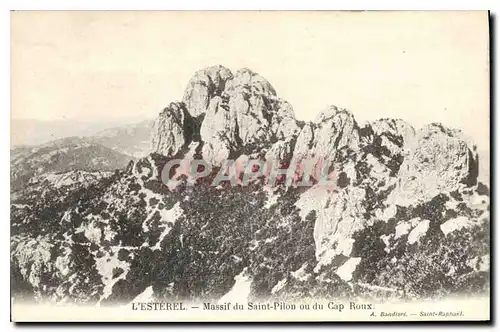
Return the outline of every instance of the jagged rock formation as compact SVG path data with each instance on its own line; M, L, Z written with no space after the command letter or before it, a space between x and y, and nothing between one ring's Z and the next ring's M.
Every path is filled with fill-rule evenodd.
M196 125L196 121L187 111L184 105L180 103L171 103L159 116L155 121L153 125L153 131L151 144L152 150L161 154L172 156L177 154L193 140L193 129Z
M53 173L58 174L73 171L86 171L90 172L101 171L112 171L116 169L125 167L132 158L131 157L96 143L94 139L90 138L71 137L50 142L34 147L21 147L11 150L11 193L24 189L32 178L38 176L48 173Z
M232 72L220 65L199 71L189 82L182 102L171 103L155 120L151 142L153 154L130 163L126 169L100 174L78 173L69 177L39 174L32 182L34 187L13 201L11 216L12 221L11 256L13 288L36 299L49 299L53 301L108 304L131 301L136 297L164 300L182 299L201 300L228 297L233 287L248 289L247 298L297 299L303 297L430 297L461 293L474 294L489 291L489 189L477 181L477 154L473 145L458 131L433 124L417 131L403 120L382 119L360 126L349 111L331 105L311 123L296 121L291 105L278 97L276 92L263 77L247 69ZM335 171L336 186L293 187L265 185L262 177L245 187L224 185L213 187L210 183L225 158L264 158L288 164L311 158L315 161L328 160ZM161 169L169 159L187 156L206 159L215 165L212 174L195 186L186 186L184 181L172 191L161 182Z
M342 150L357 151L359 147L359 128L352 114L344 109L340 109L334 106L331 106L319 114L313 123L305 126L298 137L295 150L293 154L294 158L292 163L298 163L305 159L312 159L317 161L324 160L328 160L332 165L337 158L337 153L341 153Z

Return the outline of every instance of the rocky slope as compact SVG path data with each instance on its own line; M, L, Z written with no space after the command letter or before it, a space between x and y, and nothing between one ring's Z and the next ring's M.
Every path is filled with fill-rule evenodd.
M146 120L137 123L126 125L109 128L92 135L89 139L93 140L94 142L117 152L136 158L141 158L149 155L150 147L151 133L153 121L151 120Z
M185 299L224 299L235 286L247 289L246 298L298 299L304 297L394 297L403 299L437 297L463 293L470 295L489 292L489 189L477 180L478 160L475 148L460 132L433 123L417 131L402 120L384 118L361 126L349 111L333 106L328 107L311 123L296 121L291 105L278 97L271 85L261 76L247 69L232 72L221 65L198 71L189 82L182 102L173 102L160 113L152 128L151 155L131 162L125 169L100 175L79 174L68 184L61 180L48 188L42 184L51 176L41 174L30 192L14 199L12 203L11 272L15 298L98 304L128 303L137 297L162 300ZM281 166L309 159L326 162L335 169L337 185L331 189L317 184L312 187L265 186L263 177L244 187L225 184L216 187L209 184L224 159L254 157L280 161ZM180 185L172 191L161 182L161 171L167 160L188 155L210 161L215 167L211 175L194 186Z
M94 137L98 138L102 136L109 138L116 137L113 143L117 144L119 136L125 137L136 136L135 140L128 140L135 145L139 145L145 140L149 141L151 120L145 121L131 118L115 119L107 119L104 117L94 121L88 120L65 119L57 120L18 119L14 118L11 119L11 139L10 143L11 149L24 146L35 146L70 137Z

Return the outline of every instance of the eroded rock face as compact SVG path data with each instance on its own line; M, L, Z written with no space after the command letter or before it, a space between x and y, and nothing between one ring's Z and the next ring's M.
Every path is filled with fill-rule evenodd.
M465 140L460 132L447 129L439 125L430 125L423 129L416 135L413 128L402 120L381 119L367 125L355 133L353 141L359 146L353 147L350 140L334 133L329 136L325 128L345 128L347 133L352 133L354 125L340 126L334 121L332 126L323 126L324 133L318 138L318 127L310 127L306 125L299 136L293 158L302 158L312 151L325 151L324 156L336 153L339 160L334 166L346 181L334 190L326 191L319 186L313 187L304 193L297 204L302 213L316 212L314 236L316 246L317 270L325 265L332 264L336 269L347 257L358 259L356 251L352 251L352 246L361 246L355 242L363 240L356 235L365 232L381 222L386 224L380 239L385 244L387 253L401 244L399 239L401 230L405 226L409 244L413 244L438 231L437 226L451 216L466 212L462 211L452 212L446 209L455 209L457 205L445 207L447 199L439 196L455 190L462 192L466 187L475 186L477 159L474 154L475 148ZM335 118L335 112L319 115L316 124ZM319 145L315 142L325 142L330 136L340 143L334 151L334 143ZM350 152L345 154L342 148L347 146ZM408 209L408 213L401 213L402 209ZM350 118L343 116L343 120Z
M271 100L276 99L276 94L269 82L259 75L247 69L243 69L236 72L234 79L229 82L225 91L229 97L228 107L236 114L238 129L238 134L242 145L245 145L262 141L269 139L270 135L269 127L270 125L269 121L271 108Z
M448 129L439 124L430 124L418 132L414 140L410 141L406 149L406 154L398 175L399 181L397 189L391 197L391 201L400 205L406 205L427 200L442 192L450 192L466 186L476 184L478 165L476 147L467 141L460 131Z
M380 146L386 148L389 155L393 156L402 153L405 145L407 143L414 138L415 134L414 128L406 122L400 119L381 119L371 123L371 127L373 130L374 135L380 136Z
M147 290L148 299L162 301L166 299L219 299L231 290L235 281L248 280L246 298L296 299L306 295L317 297L365 296L372 289L403 297L442 296L465 288L486 289L489 257L489 190L477 183L477 158L474 146L459 132L432 124L417 132L403 120L382 119L359 126L350 112L331 105L311 123L297 122L290 104L280 99L267 80L245 68L233 74L220 65L197 72L189 84L182 103L173 103L160 114L154 125L152 147L157 153L130 163L127 169L86 180L89 176L43 174L37 183L31 181L32 191L12 200L11 261L19 288L30 286L32 294L58 300L105 304L119 300L128 303ZM244 165L249 159L262 158L294 163L310 158L332 160L336 176L334 185L326 186L318 183L308 188L260 185L257 181L243 187L199 185L172 190L161 182L162 167L173 157L200 158L217 165L230 157ZM439 285L429 285L430 275Z
M224 161L228 159L234 149L234 147L231 140L221 132L211 137L208 141L204 142L202 149L202 153L204 160L213 164L213 165L220 166Z
M313 159L317 161L328 161L331 166L334 163L340 150L345 150L349 149L356 152L359 148L359 128L352 114L346 110L338 108L335 106L331 106L320 113L312 124L306 124L302 129L298 137L294 152L293 162L298 163L306 159Z
M293 155L294 155L294 162L298 162L306 158L314 147L314 133L315 125L307 123L303 127L298 136Z
M301 215L307 215L312 211L316 211L316 220L314 230L314 238L316 247L317 271L321 266L330 264L338 256L350 257L354 240L352 237L355 232L364 228L368 222L363 215L365 209L363 205L363 201L365 197L365 190L361 188L350 188L338 191L339 190L327 191L320 187L313 187L304 193L295 205L301 210Z
M317 156L330 156L330 158L335 158L337 150L344 148L350 148L356 151L359 147L359 139L358 126L352 114L346 110L338 108L334 106L331 106L317 116L316 120L317 128L315 132L315 145L314 154Z
M414 138L415 134L413 127L404 121L399 119L380 119L365 125L359 130L360 136L360 152L355 160L359 161L355 167L361 180L368 171L372 174L368 177L378 178L377 182L385 182L388 178L391 179L396 176L404 159L405 149L410 141ZM376 171L374 172L370 171L373 167Z
M288 163L292 158L293 154L293 150L295 143L293 135L291 139L281 140L273 144L266 154L265 156L265 160L276 161L283 163Z
M196 72L189 82L184 94L183 101L188 111L193 117L197 117L205 113L210 104L210 100L215 96L220 96L225 87L226 82L232 78L233 76L230 70L222 66L212 66Z
M194 122L191 116L181 103L171 103L168 107L163 110L153 124L153 131L151 143L151 147L152 151L167 156L173 156L180 152L182 148L188 144L192 138L191 128L194 126Z
M271 119L271 132L274 137L279 140L286 140L292 137L296 137L300 132L300 128L297 123L292 106L288 102L280 100L274 105L277 109L273 115Z
M477 156L474 147L464 139L461 133L433 124L416 133L411 125L400 119L380 119L360 127L350 111L331 105L318 115L315 121L298 126L291 104L278 98L276 92L266 79L248 69L237 70L234 75L224 67L210 67L195 74L186 90L184 101L192 117L204 114L200 130L200 136L203 158L219 166L224 159L240 156L257 157L292 165L311 160L317 163L327 161L336 173L337 187L326 190L320 186L315 186L306 191L297 203L304 215L314 210L316 214L314 235L318 268L336 261L341 257L350 257L355 235L380 221L388 222L395 217L401 206L413 208L432 199L441 193L465 188L476 183ZM181 134L184 113L173 113L172 120L164 121L168 133L161 139L163 148L156 150L172 154L178 152L186 143ZM407 231L429 229L419 224L422 220L428 222L426 217L414 217L410 223L408 216L398 221L397 225L412 225ZM412 236L416 242L417 236Z
M294 147L296 137L300 130L290 104L278 98L274 89L266 79L248 69L240 69L233 75L227 68L220 66L213 66L197 72L190 81L184 95L183 104L188 114L196 124L200 122L199 136L202 143L202 155L208 161L218 165L221 157L236 156L243 154L254 154L262 157L266 154L275 158L291 158L291 151ZM168 116L162 113L155 125L152 145L153 151L167 155L172 155L178 152L188 141L182 139L180 134L183 121L182 116L189 118L185 112L181 114L176 111L169 116L175 120L164 120ZM178 108L182 108L182 104L176 104Z

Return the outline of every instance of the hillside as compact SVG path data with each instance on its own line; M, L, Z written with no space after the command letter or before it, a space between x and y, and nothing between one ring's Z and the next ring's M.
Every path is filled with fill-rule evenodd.
M47 177L50 173L54 175L73 171L83 171L87 172L104 171L115 171L113 170L124 168L132 158L124 154L120 153L96 143L94 141L78 137L70 137L35 146L26 146L15 148L11 150L11 192L15 192L27 187L30 182L39 182L35 178L39 176Z
M152 127L151 154L129 163L125 168L98 176L76 175L71 184L45 187L42 180L31 191L13 199L11 211L11 275L13 295L16 299L110 305L129 302L138 296L161 300L219 300L241 285L247 290L242 299L282 299L360 297L411 299L466 294L470 296L489 292L490 206L488 186L478 181L478 156L474 144L459 131L434 123L416 131L410 124L398 119L382 119L360 126L350 111L330 105L310 123L296 121L291 104L279 98L268 80L248 69L233 72L219 65L197 71L189 82L182 101L172 103L161 112ZM267 184L262 176L246 186L233 186L227 181L215 187L210 184L225 160L255 158L278 161L283 166L311 160L316 163L325 162L337 173L337 186L325 188L318 183L311 187L286 186L283 182ZM162 169L169 160L183 157L202 158L212 164L214 173L190 187L183 178L174 190L162 183ZM86 154L76 169L81 170L95 159ZM30 164L31 158L14 157L18 165Z

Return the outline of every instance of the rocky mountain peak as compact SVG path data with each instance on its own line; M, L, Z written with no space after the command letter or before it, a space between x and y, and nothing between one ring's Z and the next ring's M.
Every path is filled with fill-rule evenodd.
M401 119L393 119L385 118L374 121L371 125L373 132L377 135L381 136L385 136L392 139L394 144L398 145L400 147L404 146L404 142L407 142L414 137L415 133L415 129L408 123Z
M449 129L440 124L432 123L421 129L413 139L409 141L405 148L406 152L399 173L400 182L391 199L401 205L405 205L419 201L424 201L433 197L441 192L449 192L460 189L466 186L476 185L478 173L478 157L475 146L465 137L461 131Z
M299 131L291 105L287 102L278 98L274 89L266 79L258 74L246 68L240 69L233 75L230 70L222 66L213 66L196 72L190 81L184 95L183 102L178 104L161 113L153 129L152 142L152 151L169 156L175 155L184 147L190 143L191 138L181 134L181 128L185 126L200 129L190 137L199 137L202 143L201 152L204 158L216 164L220 163L220 159L232 155L257 153L262 155L266 153L274 158L283 158L291 153L295 138ZM189 123L195 123L192 127Z
M335 160L346 168L352 179L356 178L355 163L364 158L360 152L371 154L370 160L375 160L390 169L391 174L395 175L403 164L401 176L409 181L428 168L442 170L432 173L439 178L434 191L453 183L475 183L477 163L477 154L473 145L466 140L461 133L436 124L429 125L416 134L412 126L400 119L380 119L360 127L352 114L348 110L332 105L323 110L312 123L300 124L295 118L292 106L278 97L272 85L263 77L247 68L239 69L233 74L228 68L221 66L212 66L196 72L188 83L182 103L173 103L161 113L153 126L152 150L166 156L174 156L185 150L194 141L199 142L198 148L204 158L216 165L223 159L245 155L296 163L308 158ZM443 170L445 176L438 175Z
M235 74L233 79L228 84L226 92L229 94L236 92L234 91L244 92L248 96L253 95L276 96L276 92L269 82L265 78L258 74L247 68L237 70Z
M226 82L234 77L230 70L222 66L218 65L217 66L213 66L197 71L190 80L184 94L183 101L187 109L192 116L195 117L205 113L210 104L210 100L215 96L220 96L223 91L224 91Z
M342 119L350 118L354 119L353 115L347 110L343 108L338 107L334 105L330 105L327 107L317 115L314 121L315 123L320 124L324 122L328 122L328 121L333 119L334 118L344 118Z
M329 106L318 115L313 123L307 124L303 127L298 137L294 152L294 163L299 162L304 159L327 159L333 163L337 156L337 152L343 149L348 149L355 151L359 149L359 127L353 116L348 110L333 106Z
M247 290L240 301L258 299L293 300L308 296L315 298L362 298L382 296L408 298L441 296L463 290L487 294L489 285L489 190L477 180L477 153L475 147L460 131L448 129L439 124L431 124L417 131L400 119L380 119L360 126L349 111L330 105L310 123L296 122L292 106L278 96L267 80L246 68L233 73L229 69L216 65L197 72L189 82L183 101L172 103L160 113L153 126L152 154L129 163L127 169L105 172L59 167L59 160L106 161L107 149L91 155L95 147L75 150L74 143L13 152L12 167L20 173L11 174L11 179L30 177L30 189L11 197L11 266L16 296L25 289L32 298L102 305L131 302L147 290L152 301L218 299L229 293L237 280L249 279ZM211 186L208 181L195 186L180 185L173 191L161 181L162 167L172 158L196 155L216 165L225 159L267 158L293 164L306 159L326 159L332 161L337 174L336 185L322 187L319 182L308 187L263 186L256 182L246 186ZM38 169L48 160L48 167L38 175Z
M411 125L400 119L381 119L367 123L360 127L352 113L345 109L332 105L324 109L312 122L300 124L295 118L292 106L277 96L276 92L266 79L248 69L240 69L233 75L226 68L218 66L197 72L191 81L183 103L176 103L161 114L155 126L153 149L168 157L178 154L194 140L200 141L201 153L204 159L218 166L226 158L237 158L242 155L280 161L282 163L295 165L307 159L319 162L329 162L328 166L334 166L337 177L338 188L326 191L320 188L312 187L301 196L296 205L301 211L303 217L314 210L317 215L314 230L318 268L341 257L351 257L355 235L381 219L386 221L394 217L396 212L403 207L413 207L433 199L441 194L464 190L477 184L477 154L474 145L468 141L460 131L446 128L439 124L431 124L416 132ZM412 220L412 227L424 227L429 221L421 218L422 225ZM191 128L189 134L185 134L185 128ZM191 113L196 103L196 112Z

